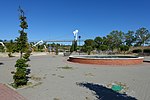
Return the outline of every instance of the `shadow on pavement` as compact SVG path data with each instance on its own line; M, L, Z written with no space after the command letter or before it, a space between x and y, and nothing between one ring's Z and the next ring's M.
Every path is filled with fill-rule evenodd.
M1 63L0 61L0 65L3 65L5 63Z
M150 63L150 61L146 60L145 60L142 62Z
M125 94L121 94L112 90L112 89L107 88L101 85L90 83L77 83L77 85L88 88L90 90L94 91L97 99L100 100L138 100L136 98L129 96Z

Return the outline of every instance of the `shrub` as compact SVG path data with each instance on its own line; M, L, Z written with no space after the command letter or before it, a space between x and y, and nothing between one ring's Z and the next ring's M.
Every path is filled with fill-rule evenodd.
M129 46L127 45L120 45L120 48L119 46L121 53L123 50L125 55L125 52L129 50Z
M144 49L144 53L150 53L150 49Z
M16 70L16 72L15 72L13 77L14 81L14 85L17 87L22 85L26 85L28 80L27 81L26 71L27 71L26 67L28 67L28 64L25 63L28 62L24 59L18 59L16 62L15 67L17 67Z
M108 50L108 46L106 45L101 45L100 47L101 48L99 49L103 51Z
M26 85L27 84L27 80L26 73L22 70L20 70L14 73L16 74L13 76L15 86L17 87L22 85Z
M5 52L5 51L4 47L0 45L0 52Z
M58 46L56 46L56 51L55 52L57 56L58 54Z
M136 49L131 52L135 53L141 53L143 51L140 49Z

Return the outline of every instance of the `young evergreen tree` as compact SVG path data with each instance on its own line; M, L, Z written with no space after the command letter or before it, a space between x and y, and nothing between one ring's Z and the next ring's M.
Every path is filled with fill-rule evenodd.
M22 29L23 30L19 30L20 36L16 39L17 43L17 48L18 46L17 50L18 49L20 53L20 59L17 60L15 65L16 69L16 72L15 72L13 77L14 81L14 86L17 87L24 85L26 85L28 80L27 77L27 76L29 73L27 67L29 67L29 64L28 66L27 61L29 61L30 52L29 51L27 40L27 33L24 32L24 30L28 28L27 22L26 21L26 17L24 15L24 11L19 7L20 16L19 20L20 18L20 26ZM23 54L26 50L26 53L23 57Z
M77 41L73 41L70 49L70 52L77 51Z

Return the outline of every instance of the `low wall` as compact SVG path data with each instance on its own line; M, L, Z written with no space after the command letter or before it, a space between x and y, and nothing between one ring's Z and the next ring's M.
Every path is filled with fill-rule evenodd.
M77 63L87 64L91 64L106 65L129 65L142 64L143 62L143 58L134 58L130 59L132 58L128 59L91 59L77 58L69 57L69 61Z

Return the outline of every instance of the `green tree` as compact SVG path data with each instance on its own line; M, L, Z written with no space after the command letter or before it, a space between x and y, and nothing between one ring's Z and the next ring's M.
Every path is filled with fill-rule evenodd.
M91 51L94 50L95 46L95 43L93 39L88 39L84 41L84 45L82 47L81 51L86 52L90 55Z
M23 54L22 56L23 52L24 52L29 49L26 47L28 47L27 44L28 46L27 40L28 42L27 36L27 32L26 34L25 29L29 28L28 27L28 25L26 21L26 17L24 15L24 11L19 7L20 16L19 21L20 19L20 24L21 30L19 30L20 35L16 40L17 44L17 48L20 52L20 58L22 58Z
M115 47L118 51L119 50L119 46L124 42L124 33L122 31L118 31L116 30L111 32L109 33L111 34L107 35L107 40L109 44L109 48L110 50L111 48L112 52Z
M19 7L20 16L19 20L20 18L20 24L21 22L20 26L22 29L23 30L19 31L20 33L20 37L19 37L16 39L17 43L17 47L19 48L17 48L20 52L20 59L17 60L15 65L16 69L16 71L13 76L14 82L14 84L12 84L16 87L23 86L21 85L26 85L28 81L27 75L29 74L27 67L29 66L27 63L28 60L29 62L28 58L29 60L30 53L28 48L29 46L27 42L27 33L24 32L24 29L27 29L28 26L26 21L26 17L24 15L24 11ZM22 53L25 52L26 50L26 53L23 57Z
M120 51L123 52L124 52L125 55L125 52L129 50L129 46L127 45L120 45Z
M130 46L128 47L132 46L133 42L134 43L136 39L134 35L135 34L134 31L128 31L125 35L125 41L126 45Z
M90 55L92 50L93 50L92 46L86 46L86 48L88 55Z
M12 55L12 54L15 50L15 44L12 39L11 41L10 39L10 42L6 44L7 52L9 52L8 55L10 58Z
M106 45L101 45L100 48L100 50L104 51L108 50L108 46Z
M113 52L116 46L115 47L114 39L112 35L107 35L105 42L107 43L108 49L112 51Z
M142 27L143 28L139 28L136 32L135 34L136 42L135 46L144 46L144 44L148 43L150 39L150 33L146 28Z
M84 41L86 47L87 46L91 46L93 50L95 47L95 43L93 39L88 39Z
M59 51L58 50L58 46L56 46L56 52L55 50L56 54L57 56Z
M70 49L70 52L77 51L77 41L73 41Z
M94 40L96 49L99 51L100 49L100 47L103 43L103 39L100 37L96 37Z

